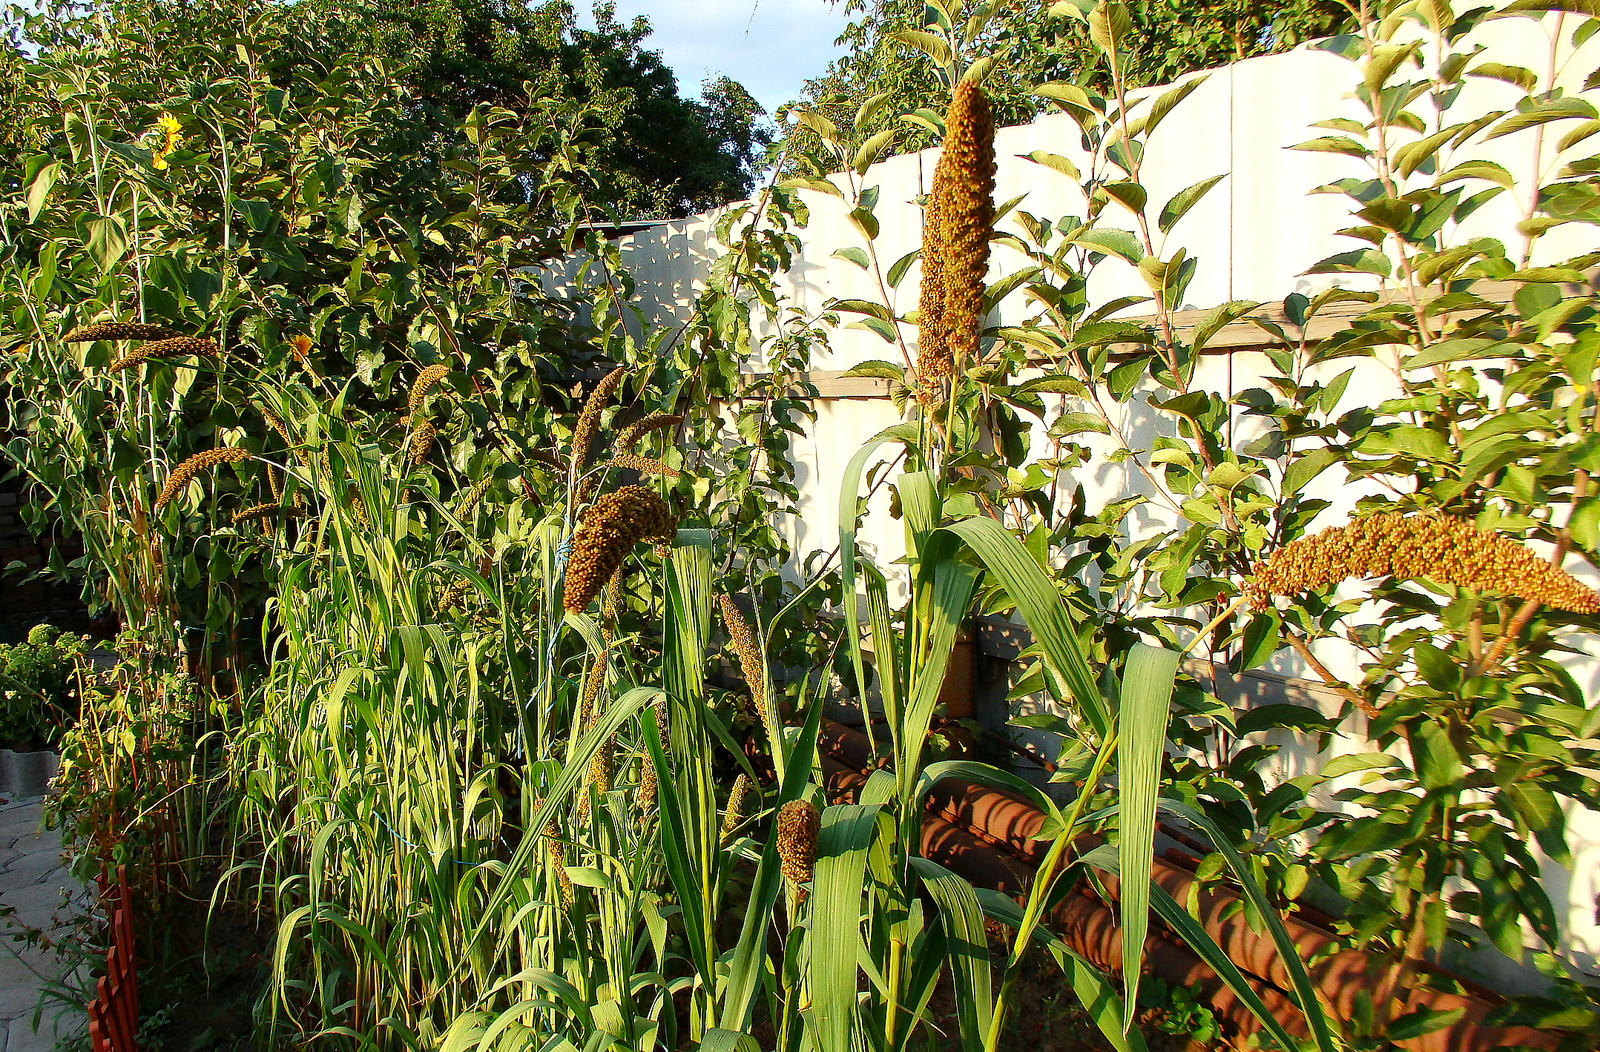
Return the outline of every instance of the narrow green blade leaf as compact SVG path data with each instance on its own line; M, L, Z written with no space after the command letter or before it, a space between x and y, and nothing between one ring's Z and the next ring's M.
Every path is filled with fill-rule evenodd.
M1102 740L1110 731L1111 719L1095 677L1081 649L1062 600L1051 582L1015 536L994 519L973 517L950 524L944 528L961 538L1005 587L1049 661L1063 681L1084 714Z
M1317 995L1316 989L1278 912L1255 880L1246 863L1219 829L1204 814L1178 801L1164 798L1159 801L1159 809L1172 814L1195 826L1223 853L1235 876L1265 922L1281 959L1290 975L1293 988L1291 992L1305 1017L1321 1052L1335 1052L1336 1046L1328 1018Z
M1137 1029L1124 1033L1122 1002L1112 981L1043 926L1034 928L1032 941L1046 947L1070 980L1075 994L1114 1052L1146 1052L1142 1036ZM1022 907L1005 895L992 889L976 888L975 894L986 916L1015 929L1023 922Z
M951 962L959 1024L964 1052L978 1052L983 1048L993 1012L989 953L982 912L972 886L964 879L926 858L912 857L911 864L938 905L945 936L945 946Z
M1166 735L1169 705L1180 655L1175 652L1139 644L1130 652L1124 674L1119 723L1121 825L1119 850L1124 879L1120 904L1125 986L1125 1029L1132 1029L1148 925L1148 893L1152 863L1156 807Z
M818 843L810 908L810 982L813 1001L812 1018L818 1052L853 1052L852 1036L855 1031L857 994L859 982L857 958L867 848L874 834L877 808L863 805L834 805L824 809Z

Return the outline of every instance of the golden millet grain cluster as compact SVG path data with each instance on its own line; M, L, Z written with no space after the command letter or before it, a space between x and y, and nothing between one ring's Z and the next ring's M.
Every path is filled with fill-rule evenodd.
M166 360L189 356L216 358L219 354L218 347L208 339L184 336L177 336L142 345L114 360L107 368L107 373L113 373L142 364L151 360Z
M781 870L791 890L798 895L803 893L802 886L812 879L821 815L820 811L809 800L797 799L782 806L777 817L777 846Z
M653 758L646 752L642 757L637 801L641 814L655 810L658 798L658 778Z
M769 716L764 691L765 660L754 631L731 596L725 594L718 597L724 623L729 633L746 685L750 692L750 700L758 715L768 736L770 747L777 749L779 738Z
M625 367L618 367L604 377L586 400L575 427L571 451L571 469L574 475L578 474L588 459L599 424L600 416L605 406L626 375Z
M1382 513L1361 518L1285 545L1260 564L1244 586L1254 606L1264 609L1275 595L1292 595L1326 586L1350 577L1425 578L1477 591L1492 591L1533 601L1553 608L1583 613L1600 612L1600 595L1516 540L1477 529L1467 519L1431 514Z
M437 429L431 421L424 420L413 429L408 449L408 454L412 460L419 463L426 460L437 434Z
M614 734L606 738L592 756L589 764L585 785L580 794L578 806L578 816L580 821L587 820L591 809L591 799L604 796L612 788L615 766L615 753L616 739ZM591 719L591 726L597 721Z
M586 674L582 684L574 718L574 726L585 726L590 721L592 713L597 711L596 704L605 681L607 669L606 652L601 650L596 656Z
M420 408L429 390L445 378L450 372L449 366L444 364L434 364L423 369L413 383L408 396L408 411L414 415Z
M237 525L251 520L275 517L293 517L301 514L298 509L290 507L286 508L275 502L265 502L246 507L234 513L232 517L232 522Z
M623 452L630 452L640 439L653 432L675 426L683 420L680 415L665 413L657 413L648 415L626 428L617 439L616 448Z
M467 584L458 582L452 585L441 594L434 608L436 614L459 605L467 593Z
M63 342L70 343L98 341L135 340L164 340L180 336L177 332L162 325L133 322L104 322L75 327L62 337Z
M169 476L155 503L155 510L160 511L199 473L222 463L236 463L250 458L250 451L240 447L221 447L196 453L178 465Z
M543 847L548 861L554 870L557 879L559 899L563 908L571 909L574 900L573 887L570 877L566 872L564 858L564 847L559 838L559 832L553 819L546 825L542 835ZM534 801L534 810L537 811L543 802L542 798Z
M469 492L462 500L455 513L457 519L464 519L470 512L482 499L494 483L495 477L491 474L476 483Z
M953 372L953 362L976 354L982 321L982 300L994 217L993 194L995 183L994 122L989 102L974 83L963 81L956 86L947 116L943 151L935 170L925 221L919 303L918 339L921 392L925 402L935 396L943 381Z
M620 454L605 462L607 467L638 471L644 474L676 479L680 475L679 471L656 459L627 454Z
M640 541L656 542L669 540L676 535L676 521L666 502L655 492L634 484L603 496L587 509L573 535L564 584L564 608L575 613L586 609Z
M738 827L749 817L756 788L746 773L740 772L730 792L721 826L721 839L726 842Z

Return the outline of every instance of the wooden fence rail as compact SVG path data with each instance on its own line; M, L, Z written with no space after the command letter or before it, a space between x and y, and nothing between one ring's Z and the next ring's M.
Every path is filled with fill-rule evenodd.
M133 936L131 895L125 868L118 865L114 884L104 875L99 879L100 899L110 918L110 944L108 948L106 974L98 981L95 998L88 1005L89 1030L92 1052L137 1052L138 1021L139 1017Z

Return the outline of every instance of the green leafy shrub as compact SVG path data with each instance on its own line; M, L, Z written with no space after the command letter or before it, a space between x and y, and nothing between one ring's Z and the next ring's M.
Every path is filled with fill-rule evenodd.
M89 638L72 634L43 623L30 630L25 642L0 646L0 747L22 750L56 745L78 715L80 677L86 670L85 659Z

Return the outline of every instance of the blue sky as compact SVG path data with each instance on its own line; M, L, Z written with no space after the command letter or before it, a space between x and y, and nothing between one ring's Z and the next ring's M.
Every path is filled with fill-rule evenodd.
M770 113L799 94L805 80L820 75L840 50L833 42L847 23L842 3L836 6L824 0L616 0L617 19L626 24L639 14L648 17L654 30L645 46L661 52L664 62L675 71L682 96L698 98L703 80L724 74L743 84ZM577 0L580 22L593 25L586 0Z

